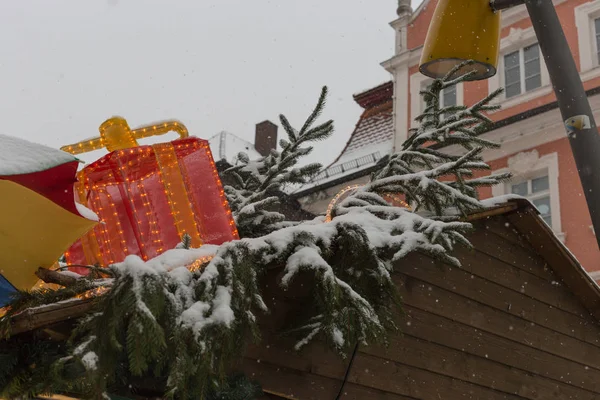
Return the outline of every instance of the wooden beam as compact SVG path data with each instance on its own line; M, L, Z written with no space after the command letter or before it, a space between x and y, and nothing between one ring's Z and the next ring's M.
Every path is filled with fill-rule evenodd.
M90 311L94 304L94 298L88 299L74 299L45 306L28 309L12 317L11 330L11 335L17 334L37 329L67 320L80 317Z
M46 283L57 284L65 287L74 285L77 281L77 278L55 271L40 267L36 272L35 275L39 278Z

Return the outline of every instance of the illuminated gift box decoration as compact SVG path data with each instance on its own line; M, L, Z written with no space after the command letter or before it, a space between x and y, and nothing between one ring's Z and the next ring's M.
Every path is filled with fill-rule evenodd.
M101 222L94 230L73 245L66 254L68 264L92 264L99 263L104 266L121 261L128 255L135 254L147 260L175 247L186 233L191 237L191 247L198 247L204 244L218 244L238 238L238 233L220 181L208 142L188 135L187 129L179 122L171 121L130 130L125 120L118 116L107 121L100 126L101 137L63 147L63 150L76 154L106 147L111 152L78 173L78 181L75 186L80 202L98 214ZM144 146L137 146L137 139L165 133L170 131L179 133L180 139L170 142Z

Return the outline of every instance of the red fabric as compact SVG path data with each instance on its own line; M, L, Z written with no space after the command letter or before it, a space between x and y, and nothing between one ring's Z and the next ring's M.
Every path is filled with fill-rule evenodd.
M78 161L72 161L46 170L32 173L18 175L4 176L0 176L0 179L12 181L30 189L47 198L74 214L79 215L75 205L73 190L73 185L76 181L76 174L78 166Z
M87 254L94 254L93 259L86 258L84 248L80 242L70 249L66 260L71 264L93 264L97 262L104 266L121 261L128 255L135 254L145 259L150 259L176 246L181 240L173 216L158 163L152 146L142 146L132 149L112 152L84 169L80 175L81 183L88 189L86 206L97 213L103 223L98 225L87 238L96 242L98 251L88 249ZM207 141L196 138L188 138L172 142L180 171L184 181L185 193L193 212L193 217L199 230L203 243L220 244L237 238L237 233L214 163Z

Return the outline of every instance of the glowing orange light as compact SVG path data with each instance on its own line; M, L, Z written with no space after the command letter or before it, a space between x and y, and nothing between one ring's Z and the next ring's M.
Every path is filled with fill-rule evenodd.
M181 138L185 138L189 136L187 128L180 122L173 120L166 121L152 125L143 126L136 129L131 130L128 125L125 119L121 117L114 117L105 121L100 127L100 137L89 139L73 144L61 147L61 150L74 154L79 154L105 148L109 151L132 148L137 146L137 140L173 131L179 134Z
M110 288L111 287L105 286L99 286L99 287L86 291L75 296L75 298L83 299L87 299L100 296L106 293Z
M183 139L141 147L137 147L136 139L170 131L179 132L182 137L187 136L187 130L181 123L170 121L129 130L126 121L121 118L113 118L104 122L100 129L102 141L112 152L82 170L78 177L83 192L79 200L98 214L103 224L96 229L94 241L99 251L90 251L83 239L69 256L68 263L79 264L84 252L87 265L99 262L104 265L122 261L127 254L136 254L146 260L160 254L178 242L185 233L192 238L192 247L197 248L205 243L218 244L239 237L208 143L198 138ZM85 144L98 144L98 140L85 140ZM90 235L86 240L93 241Z
M330 222L332 219L332 214L333 210L339 201L351 194L351 193L363 185L354 184L356 185L351 185L344 188L337 193L330 202L327 208L325 222ZM380 193L380 194L386 202L393 206L406 208L411 210L411 208L405 201L401 199L399 194L390 192Z
M353 191L360 187L361 185L356 184L354 185L350 185L338 192L330 202L327 208L325 220L325 222L330 222L332 218L332 213L334 208L338 202L339 202L343 195L348 194L349 194L349 192Z
M214 258L214 255L210 255L208 256L202 257L196 260L192 263L187 266L187 269L191 272L195 272L197 271L203 266Z

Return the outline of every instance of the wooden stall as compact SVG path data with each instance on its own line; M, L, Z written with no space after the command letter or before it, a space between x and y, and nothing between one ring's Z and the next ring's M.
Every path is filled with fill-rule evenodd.
M310 295L310 281L296 281L292 290L284 292L274 282L279 271L273 271L267 284L272 315L262 323L263 341L249 349L240 368L263 385L266 399L336 400L341 399L403 400L428 399L566 399L589 400L600 398L600 289L540 218L532 205L525 201L509 203L487 212L471 216L475 229L469 237L475 249L458 248L454 254L462 261L462 268L451 267L419 254L412 255L398 262L394 276L403 298L403 312L398 313L399 334L393 334L388 347L356 346L344 361L317 342L297 352L292 349L296 339L281 332L303 311L303 298Z

